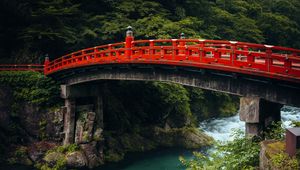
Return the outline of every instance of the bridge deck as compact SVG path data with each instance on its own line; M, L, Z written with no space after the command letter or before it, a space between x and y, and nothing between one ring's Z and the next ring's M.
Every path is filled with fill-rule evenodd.
M132 41L129 46L124 43L111 44L84 49L61 57L45 64L45 74L49 75L62 70L69 69L91 65L108 64L159 64L213 69L233 72L254 75L271 78L295 82L300 82L300 50L290 48L240 42L212 40L184 39L169 39L167 40L144 40Z
M51 61L46 61L44 66L44 75L50 75L64 70L83 67L93 65L120 64L156 64L193 67L203 69L212 69L258 76L272 78L287 81L300 83L300 50L289 48L276 46L230 41L216 40L182 39L148 40L143 40L133 41L133 37L127 37L125 42L98 46L77 51L66 55ZM30 70L41 71L43 66L41 65L0 65L0 70Z

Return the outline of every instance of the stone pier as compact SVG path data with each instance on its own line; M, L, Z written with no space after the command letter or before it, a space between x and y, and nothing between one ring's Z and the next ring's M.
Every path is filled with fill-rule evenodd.
M240 119L241 121L245 121L246 125L246 134L251 135L262 135L262 133L266 128L273 121L280 121L281 119L280 110L282 106L282 104L267 101L257 97L241 97L240 100L240 109L239 113Z
M66 98L65 100L64 117L64 131L65 137L63 143L65 145L72 144L74 142L75 134L75 99L73 98Z
M61 85L61 97L65 100L64 115L64 135L65 135L63 143L65 145L71 144L75 142L79 144L83 142L89 142L93 140L93 138L98 138L96 139L102 138L103 124L103 110L102 97L99 91L99 85L72 85L74 86ZM83 98L90 99L89 104L93 105L93 110L88 110L84 116L84 121L89 123L84 124L87 127L81 127L81 123L77 120L80 115L76 115L76 108L80 106L76 101ZM87 136L83 141L83 135ZM88 133L90 134L82 134L83 132ZM75 140L76 137L76 142Z

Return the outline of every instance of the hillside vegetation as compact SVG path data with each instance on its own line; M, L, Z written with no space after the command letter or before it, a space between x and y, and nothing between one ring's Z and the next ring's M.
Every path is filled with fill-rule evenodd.
M133 26L136 39L173 38L177 38L181 32L185 33L187 37L192 38L221 39L243 41L278 45L291 47L300 48L300 0L294 0L215 0L100 0L91 0L87 1L81 0L45 0L41 1L31 0L2 0L0 3L0 59L1 63L17 62L21 63L28 62L42 62L45 56L49 55L51 59L58 57L69 52L91 46L122 41L124 40L125 28L129 25Z

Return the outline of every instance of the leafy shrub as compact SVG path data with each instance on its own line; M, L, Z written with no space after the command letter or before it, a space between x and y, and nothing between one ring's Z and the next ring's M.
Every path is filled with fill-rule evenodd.
M285 128L283 126L282 122L280 121L276 122L272 122L271 125L268 126L264 134L265 135L265 139L266 139L283 140L285 136Z
M234 140L223 144L217 143L213 151L209 151L208 156L198 152L194 152L194 158L191 160L186 160L182 157L179 158L183 165L187 167L187 169L228 169L232 170L247 169L252 169L259 164L259 153L260 149L259 148L258 141L253 140L253 139L248 137L244 137L242 131L237 131L233 134L234 136Z
M42 105L51 105L56 104L57 100L55 100L59 98L59 92L60 92L58 84L55 81L48 77L46 77L42 74L37 72L27 71L0 71L0 85L12 88L14 101L13 106L18 107L20 103L18 102L28 102L33 104Z
M295 127L300 127L300 121L292 121L292 126Z
M299 169L299 164L296 158L290 158L286 153L282 152L281 153L277 153L273 155L270 155L271 158L270 159L272 163L276 168L281 169L290 170L294 170Z

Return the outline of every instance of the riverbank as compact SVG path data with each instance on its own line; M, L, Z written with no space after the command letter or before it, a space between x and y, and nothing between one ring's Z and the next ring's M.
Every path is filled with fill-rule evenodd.
M182 156L188 160L192 158L193 156L192 152L195 151L205 152L206 149L202 150L193 150L179 149L175 150L171 149L163 149L142 153L132 154L129 158L125 157L124 162L122 160L121 162L108 164L102 168L96 170L105 170L106 167L113 170L121 169L126 170L136 170L140 169L149 170L155 169L176 170L184 170L185 168L180 162L178 158ZM245 129L245 123L239 120L239 115L234 116L225 118L216 118L210 119L200 122L199 127L207 134L211 136L216 140L218 140L223 143L227 141L233 140L232 133L234 129L244 131ZM300 120L300 108L297 108L288 106L284 106L281 110L281 114L282 120L284 127L290 127L290 122Z
M187 159L192 158L192 152L195 151L194 149L190 150L181 148L160 148L151 151L141 152L129 153L125 155L124 160L114 163L108 163L102 166L94 169L97 170L107 170L105 169L116 170L120 169L127 170L137 170L141 169L146 170L160 169L171 170L183 170L185 169L180 162L178 158L182 156ZM198 126L206 133L213 137L214 139L219 140L224 142L232 139L230 136L232 132L232 129L237 129L244 130L244 122L240 122L238 115L226 118L218 118L206 120L201 122ZM300 109L288 106L284 106L281 111L282 119L284 126L288 125L292 121L300 120ZM13 166L14 169L19 170L27 170L32 169L21 166ZM11 164L4 169L11 168ZM202 151L204 150L195 150L197 151Z
M97 167L106 162L113 162L122 160L127 153L136 152L143 152L162 147L200 148L211 144L212 139L196 127L198 122L210 116L228 115L237 110L238 98L227 95L184 86L176 84L156 82L127 82L119 81L99 82L101 93L105 98L103 102L103 121L98 121L101 119L95 112L96 105L91 98L81 98L76 101L75 116L75 142L78 148L75 153L69 151L69 146L61 146L64 135L64 108L58 95L59 88L53 80L35 72L1 72L0 77L0 113L0 147L1 161L12 164L20 162L31 165L52 167L60 163L69 167ZM209 104L211 100L218 101L216 105ZM74 158L82 160L79 164Z

